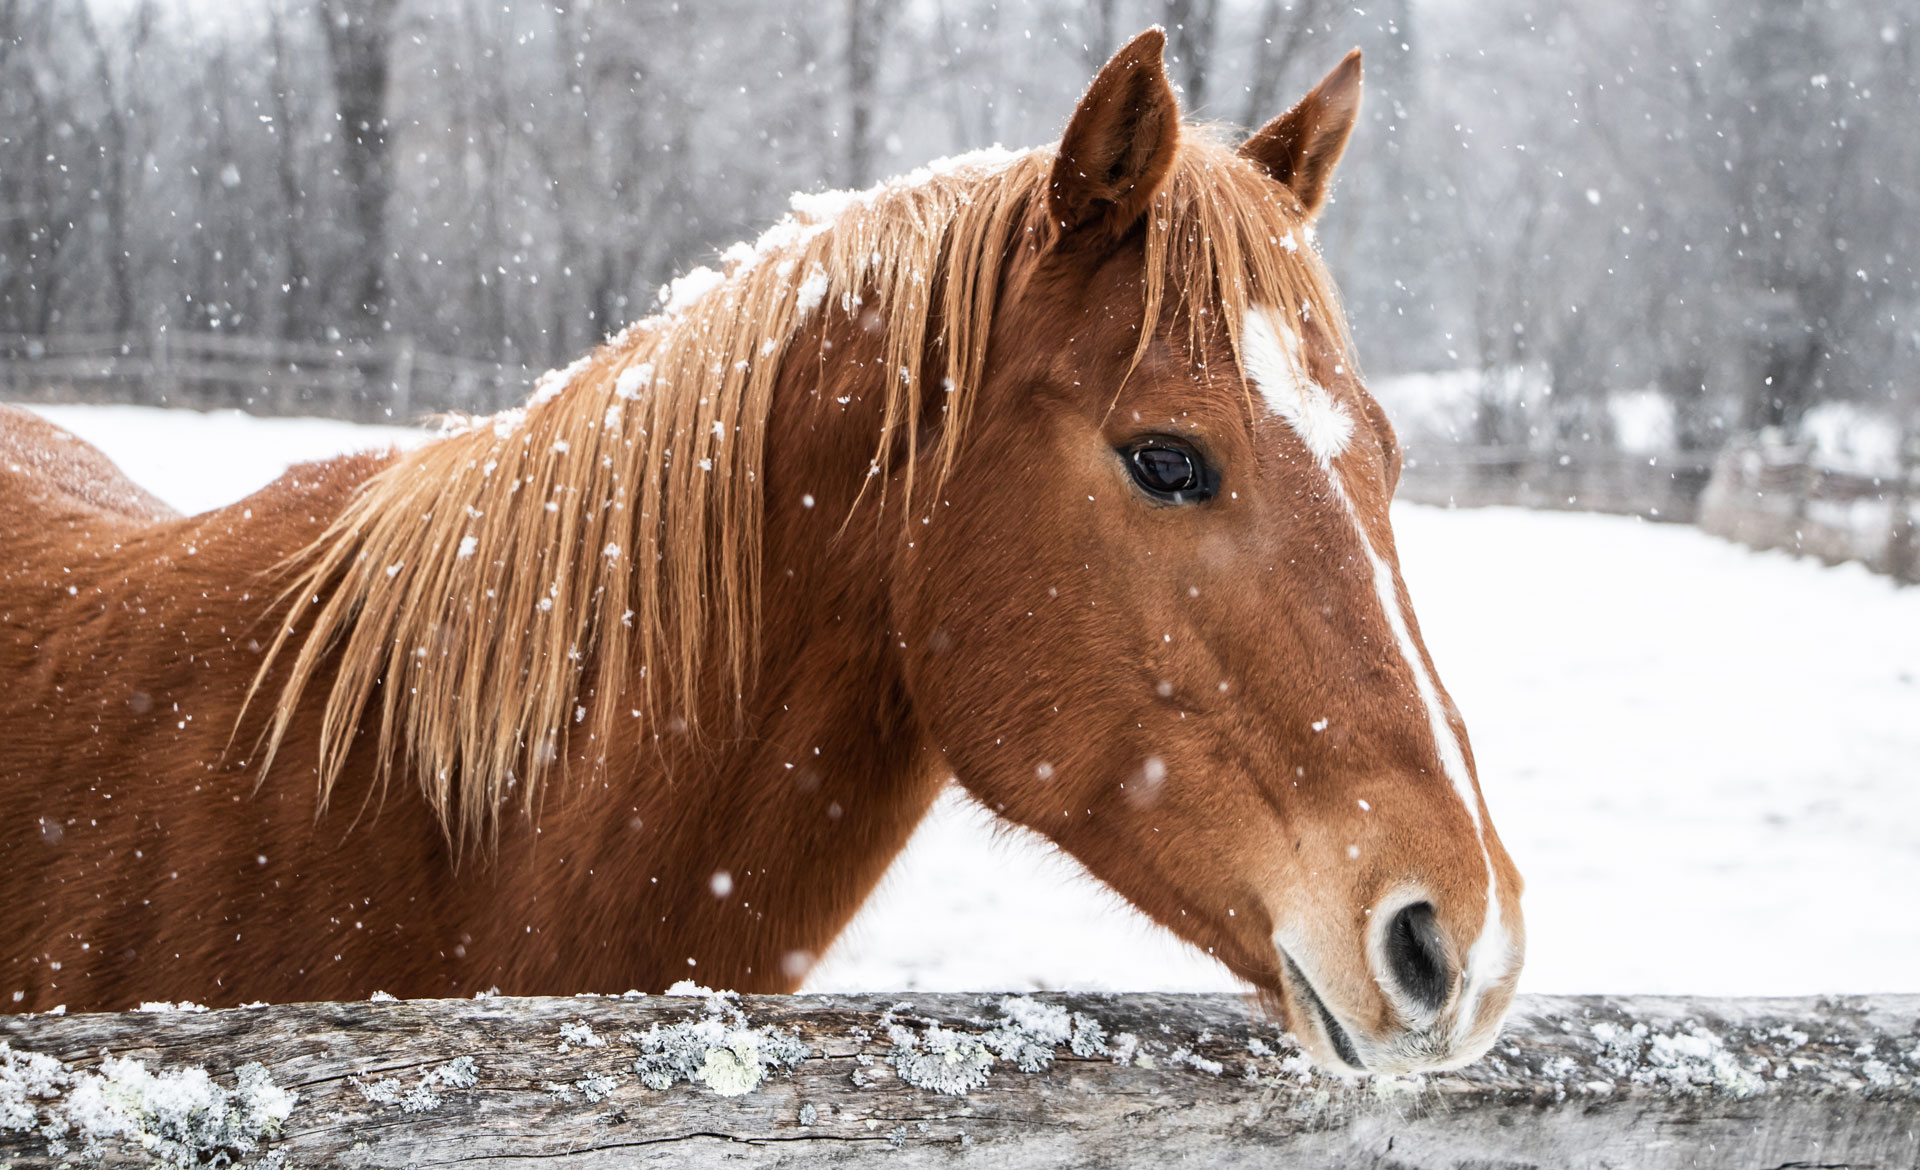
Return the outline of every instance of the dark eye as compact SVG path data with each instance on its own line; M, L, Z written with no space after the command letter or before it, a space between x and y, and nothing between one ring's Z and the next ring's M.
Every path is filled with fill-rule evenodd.
M1211 498L1216 488L1216 476L1201 456L1191 448L1174 440L1152 439L1123 449L1121 453L1136 484L1144 491L1157 499L1173 503L1199 502Z

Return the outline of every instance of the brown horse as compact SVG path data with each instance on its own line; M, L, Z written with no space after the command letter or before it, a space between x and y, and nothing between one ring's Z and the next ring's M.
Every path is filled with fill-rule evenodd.
M173 516L78 441L17 411L0 420L0 1004L108 1009L164 997L213 1002L661 988L685 977L744 990L791 991L852 915L950 777L1006 818L1052 838L1133 903L1261 989L1318 1058L1332 1066L1395 1071L1460 1063L1485 1050L1511 997L1521 957L1520 880L1483 809L1463 728L1424 651L1396 566L1387 508L1400 465L1392 431L1361 384L1311 230L1359 107L1358 55L1237 149L1181 122L1152 30L1103 68L1054 149L963 158L857 194L806 197L759 241L678 282L666 310L541 383L528 405L413 450L300 466L247 500L194 518Z

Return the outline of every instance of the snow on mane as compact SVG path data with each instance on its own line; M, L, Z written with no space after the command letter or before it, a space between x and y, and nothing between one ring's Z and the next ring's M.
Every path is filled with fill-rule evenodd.
M796 192L789 197L789 212L750 242L740 240L719 253L720 268L699 264L659 287L657 296L662 316L633 323L608 340L615 349L631 344L636 330L651 330L685 315L695 304L728 282L750 273L770 258L787 256L776 264L778 278L789 281L800 268L791 256L825 232L829 232L847 211L869 207L889 192L925 186L937 179L971 173L988 173L1007 169L1032 153L1027 150L1014 151L995 145L933 160L904 174L881 181L863 189ZM832 283L825 268L816 262L808 267L795 285L800 306L794 326L797 330L826 299ZM537 406L562 394L587 367L594 355L588 354L565 367L540 374L527 406ZM506 431L516 430L523 418L520 408L510 408L492 417ZM851 293L842 296L849 306L859 298Z
M863 189L834 189L818 192L797 192L790 196L789 205L792 212L806 217L808 222L815 225L829 225L850 209L871 205L880 195L903 188L925 186L936 179L971 172L990 172L1006 170L1031 154L1029 150L1014 151L995 145L933 160L904 174L883 180Z

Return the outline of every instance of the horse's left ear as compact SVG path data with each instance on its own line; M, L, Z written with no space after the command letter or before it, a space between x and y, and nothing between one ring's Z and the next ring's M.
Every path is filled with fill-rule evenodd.
M1156 26L1146 30L1116 52L1087 89L1065 131L1052 171L1049 198L1051 216L1063 237L1085 232L1103 242L1115 241L1140 219L1172 164L1178 146L1179 104L1168 82L1163 59L1165 32Z
M1308 218L1315 216L1324 205L1330 192L1334 170L1345 148L1357 118L1362 92L1361 51L1355 48L1293 108L1269 122L1239 147L1239 153L1260 165L1295 194Z

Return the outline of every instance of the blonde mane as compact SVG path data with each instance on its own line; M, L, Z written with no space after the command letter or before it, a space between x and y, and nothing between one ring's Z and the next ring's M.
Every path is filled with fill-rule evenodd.
M764 451L776 382L791 341L820 313L879 313L884 335L885 396L873 467L905 450L902 508L911 508L926 362L950 383L933 471L942 480L960 455L1006 273L1054 237L1047 204L1053 149L1008 156L960 158L853 195L795 196L793 212L753 244L726 252L722 272L701 269L675 282L666 312L633 326L572 366L543 378L528 405L394 458L295 561L288 613L255 679L251 700L290 641L297 647L266 732L263 777L315 676L334 670L319 738L320 807L324 809L378 691L377 774L382 790L397 766L416 771L426 798L456 842L497 832L503 810L516 798L530 815L554 762L569 754L599 767L618 720L638 718L654 738L675 718L697 727L701 698L717 680L739 706L751 683L757 648ZM1191 127L1145 218L1143 350L1160 323L1172 285L1173 316L1197 334L1223 327L1237 353L1240 323L1252 302L1318 320L1345 348L1344 320L1299 208L1286 189L1221 143Z

